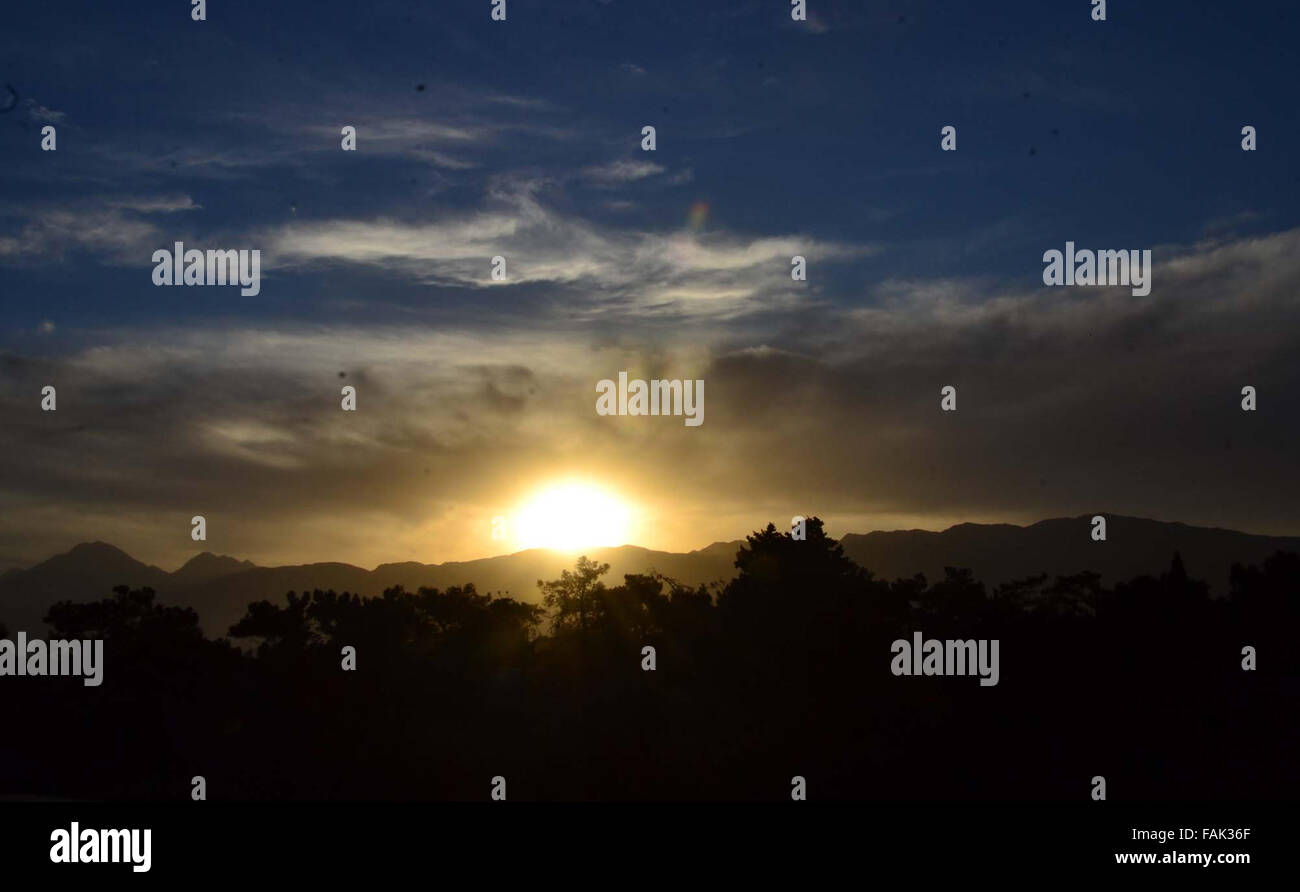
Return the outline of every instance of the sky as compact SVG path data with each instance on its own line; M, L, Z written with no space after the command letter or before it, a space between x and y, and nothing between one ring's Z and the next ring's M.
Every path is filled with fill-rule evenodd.
M468 560L529 544L493 536L493 517L512 517L540 486L582 478L633 506L630 542L682 552L804 514L823 517L831 534L1111 512L1273 534L1298 534L1300 131L1294 111L1300 9L1288 2L1109 2L1106 22L1092 21L1089 0L980 3L809 0L807 22L792 21L788 1L508 0L506 21L492 21L490 0L425 3L208 3L206 21L192 21L188 2L28 4L7 9L0 52L0 569L31 564L82 541L104 540L170 570L201 549L266 563ZM704 422L596 414L596 383L619 375L705 381ZM1070 241L1082 248L1152 250L1152 289L1044 286L1042 254ZM262 288L154 286L152 253L179 240L189 247L261 251ZM340 386L357 388L357 412L340 410ZM940 388L957 387L957 412L940 411ZM807 257L808 281L791 280L791 256ZM191 516L207 518L208 540L191 540ZM57 411L40 410L43 386L57 387ZM1257 128L1258 150L1242 151L1242 126ZM941 150L940 129L956 127L957 151ZM357 151L340 149L343 126L356 127ZM1240 409L1245 385L1258 389L1257 411ZM56 127L57 150L41 151L43 126ZM642 126L656 127L656 150L642 151ZM495 255L507 261L505 281L490 278Z

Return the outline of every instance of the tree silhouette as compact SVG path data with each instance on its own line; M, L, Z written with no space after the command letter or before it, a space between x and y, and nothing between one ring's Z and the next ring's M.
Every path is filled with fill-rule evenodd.
M606 604L602 597L605 591L604 583L598 578L609 571L609 564L598 564L584 556L578 558L574 571L562 570L560 579L549 581L538 580L537 584L543 595L543 604L550 612L553 632L561 634L566 632L583 631L604 619Z
M481 799L481 779L504 772L527 779L528 796L546 799L746 799L782 795L771 774L796 765L826 796L853 799L1078 799L1077 779L1060 766L1098 762L1133 798L1293 798L1300 790L1300 773L1292 756L1300 656L1290 639L1300 619L1300 555L1276 554L1259 566L1232 566L1230 597L1212 600L1175 553L1166 572L1104 585L1098 573L1028 577L989 589L968 569L950 566L937 581L919 575L885 582L848 558L815 517L800 540L769 525L749 536L736 555L736 577L716 589L684 586L661 574L627 574L617 586L604 582L610 566L581 557L557 579L539 582L541 605L479 594L472 585L408 592L396 586L375 597L318 590L250 604L225 639L206 640L193 610L158 604L152 590L117 587L105 601L55 604L46 617L55 638L103 638L104 685L87 689L77 679L33 678L4 689L27 732L0 740L0 790L99 798L173 798L199 764L221 777L220 794L241 799ZM983 688L971 677L895 677L890 670L891 643L919 633L931 639L999 639L1003 663L997 688ZM1241 666L1244 647L1256 648L1260 669L1250 673ZM356 648L357 667L345 672L340 657L343 646ZM642 668L646 645L658 651L655 671Z

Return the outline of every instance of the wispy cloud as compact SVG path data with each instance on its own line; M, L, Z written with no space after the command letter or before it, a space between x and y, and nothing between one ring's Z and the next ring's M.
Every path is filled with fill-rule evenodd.
M581 172L583 177L601 184L616 184L632 182L663 173L667 170L661 165L647 161L616 160L605 164L588 167Z
M599 315L606 312L715 314L740 312L753 300L753 310L779 300L798 300L809 293L790 281L790 260L800 254L812 261L832 261L864 256L878 250L874 247L833 243L801 236L757 237L723 233L657 232L612 229L554 211L540 202L529 188L504 187L493 195L496 206L442 222L422 224L383 220L294 223L268 231L262 241L269 246L270 264L286 266L338 263L381 265L427 282L487 288L532 283L580 285L600 299L587 299L582 314ZM505 283L492 281L490 258L499 255L506 257L508 277Z
M171 194L96 198L77 201L66 205L39 207L34 210L9 206L0 209L0 216L22 215L25 219L15 235L0 235L0 263L38 263L61 259L70 251L84 251L92 253L111 263L143 263L150 247L156 247L164 237L162 228L147 216L200 209L189 196Z

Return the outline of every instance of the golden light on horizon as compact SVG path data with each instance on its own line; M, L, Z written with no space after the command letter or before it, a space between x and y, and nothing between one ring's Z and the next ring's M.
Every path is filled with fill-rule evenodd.
M583 481L565 481L550 484L533 493L515 513L514 528L516 544L521 548L545 548L572 553L585 548L628 544L634 510L629 503L606 488Z

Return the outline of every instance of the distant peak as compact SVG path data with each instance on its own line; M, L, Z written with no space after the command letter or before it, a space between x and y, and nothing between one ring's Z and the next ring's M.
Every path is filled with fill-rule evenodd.
M93 542L79 543L69 550L68 554L100 554L109 553L127 555L122 549L99 540Z
M118 547L101 541L79 543L66 552L58 554L31 568L35 570L42 568L64 572L71 570L80 572L92 568L116 568L120 571L127 569L138 569L146 566Z
M220 556L210 552L206 551L197 554L187 561L183 566L199 565L209 563L217 562L236 561L236 559L228 556Z
M209 572L223 571L228 572L233 572L244 569L252 569L257 566L250 561L238 559L227 555L219 555L206 551L197 554L184 563L175 573L182 575L190 575L198 571Z

